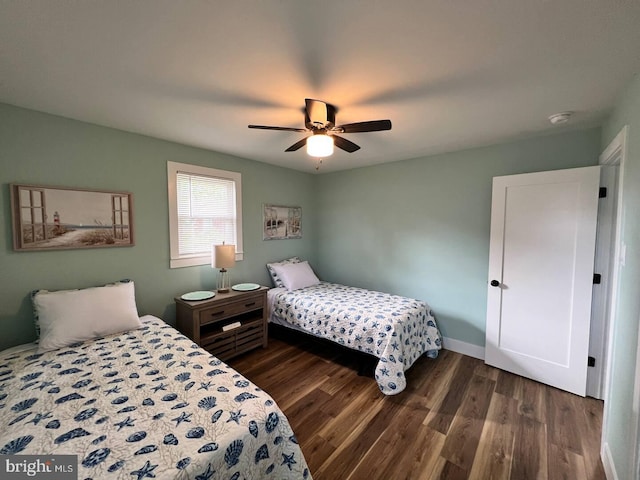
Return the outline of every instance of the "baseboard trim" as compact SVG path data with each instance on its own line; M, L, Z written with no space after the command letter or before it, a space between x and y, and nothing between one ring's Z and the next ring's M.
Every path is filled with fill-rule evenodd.
M483 360L485 359L485 349L484 347L447 337L443 337L443 348L452 351L466 355Z
M612 457L608 442L605 442L602 446L601 454L601 458L603 466L607 480L618 480L618 477Z

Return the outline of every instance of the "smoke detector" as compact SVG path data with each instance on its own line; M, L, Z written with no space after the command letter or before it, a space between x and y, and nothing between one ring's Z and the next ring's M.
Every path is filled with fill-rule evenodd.
M568 111L566 112L562 112L554 114L548 117L549 121L554 125L559 125L567 123L571 117L573 113L573 112Z

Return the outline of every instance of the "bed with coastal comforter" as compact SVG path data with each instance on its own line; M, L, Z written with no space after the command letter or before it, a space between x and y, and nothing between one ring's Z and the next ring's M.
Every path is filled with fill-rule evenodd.
M431 310L425 302L400 296L326 282L321 282L308 286L291 290L285 288L274 288L268 292L271 322L308 333L379 358L375 370L375 378L382 393L390 395L402 392L406 386L405 371L422 355L436 358L441 347L441 337Z
M40 353L33 349L18 352L0 353L0 454L78 455L78 478L107 479L300 479L311 478L305 460L287 419L270 396L230 367L200 348L189 339L158 318L147 316L142 318L141 328L86 341Z

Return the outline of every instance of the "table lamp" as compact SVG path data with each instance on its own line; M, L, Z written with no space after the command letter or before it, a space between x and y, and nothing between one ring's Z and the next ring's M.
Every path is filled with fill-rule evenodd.
M220 269L217 281L217 291L221 293L227 293L230 289L230 281L229 274L227 269L235 266L235 245L227 245L223 243L222 245L214 245L212 251L212 268L216 268Z

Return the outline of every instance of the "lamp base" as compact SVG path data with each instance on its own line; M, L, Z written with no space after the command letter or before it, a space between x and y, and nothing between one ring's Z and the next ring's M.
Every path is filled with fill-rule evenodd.
M224 268L220 269L217 281L217 291L220 293L228 293L230 290L230 281L229 272Z

